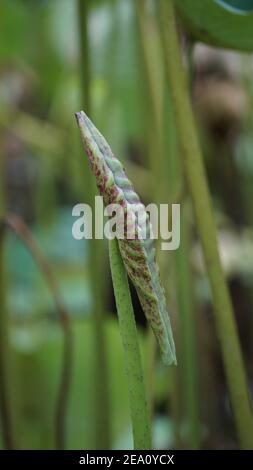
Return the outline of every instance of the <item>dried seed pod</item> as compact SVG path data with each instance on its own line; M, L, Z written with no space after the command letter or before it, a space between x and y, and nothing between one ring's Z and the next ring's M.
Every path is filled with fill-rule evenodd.
M112 152L110 147L104 138L83 111L75 114L80 130L85 149L89 159L91 167L96 179L97 186L106 207L110 204L119 204L127 215L129 223L134 229L134 237L118 239L120 251L126 270L136 289L144 312L159 343L164 363L169 365L176 362L175 349L169 316L167 311L164 290L160 282L159 269L155 259L155 251L153 241L150 237L151 228L148 216L144 206L141 202L126 174L122 165ZM142 217L136 217L137 210L142 213Z

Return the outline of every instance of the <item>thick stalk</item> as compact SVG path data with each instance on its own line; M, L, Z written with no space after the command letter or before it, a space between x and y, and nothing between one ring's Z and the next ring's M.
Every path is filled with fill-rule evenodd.
M187 429L186 442L188 447L192 449L196 449L200 448L200 417L197 374L197 360L195 347L196 335L196 311L192 286L192 274L190 259L190 242L192 230L189 221L188 213L190 208L186 199L182 201L181 208L181 239L180 248L173 253L173 263L175 279L175 290L177 299L178 313L180 354L179 359L180 366L179 369L179 381L180 393L179 404L182 420L182 409L187 423ZM173 138L172 133L177 134L175 128L175 121L172 106L170 106L170 114L167 118L170 126L170 145L169 160L170 174L169 185L172 190L172 195L178 190L175 186L175 181L182 189L185 184L181 161L178 147L177 136ZM192 83L193 79L192 64L192 46L188 51L188 62L189 78ZM185 447L185 445L179 437L178 444L179 448L181 444ZM180 432L176 436L180 437Z
M194 209L196 222L201 242L213 298L216 326L220 341L232 406L241 447L245 449L253 448L253 424L245 373L234 316L228 289L225 279L218 250L215 224L211 200L204 165L189 94L186 74L183 64L176 24L173 0L160 0L160 16L167 72L170 81L177 127L182 150L185 173Z
M135 1L138 22L138 26L145 74L145 79L147 83L147 93L148 109L151 109L152 113L146 113L148 118L148 136L149 158L149 167L153 176L160 181L160 185L155 185L156 193L156 200L164 194L164 182L165 178L164 171L164 160L163 115L163 105L164 101L163 90L164 88L163 71L160 66L159 54L160 50L159 45L159 35L152 17L147 13L147 4L146 0L137 0Z
M154 184L152 195L153 200L148 202L154 202L157 204L164 202L168 199L167 182L167 160L165 157L164 120L164 72L161 66L160 47L160 40L158 28L153 16L149 14L146 0L135 0L135 6L136 10L142 58L144 69L144 79L146 82L146 88L145 99L147 106L144 117L146 124L147 143L148 155L148 165L150 173L154 182L159 181L159 184ZM155 369L157 346L152 330L149 327L147 341L147 355L146 382L148 386L148 401L151 419L153 414L155 406L155 395L154 391ZM168 260L166 256L161 256L158 249L158 260L161 268L161 272L165 274ZM146 111L151 110L151 112Z
M146 0L136 0L135 4L137 16L140 42L145 75L144 78L147 83L145 98L148 104L148 108L152 110L152 113L145 112L144 118L146 123L146 130L148 142L148 166L151 174L156 181L160 181L160 185L154 185L153 198L154 196L154 202L159 203L159 196L164 187L163 181L164 177L163 161L162 116L162 97L161 74L159 68L160 62L157 56L157 44L158 34L154 27L154 22L152 23L153 18L148 15ZM157 344L152 331L149 326L147 337L147 350L146 381L148 393L148 404L150 412L151 422L155 406L154 384L155 380L155 365L157 348Z
M110 414L107 366L107 356L105 340L105 318L103 314L104 285L105 287L103 270L101 267L104 249L102 240L91 239L89 249L89 263L90 285L92 293L93 303L92 313L94 338L94 391L95 413L95 448L101 449L109 449L111 437L110 428ZM88 32L88 14L89 0L78 0L80 51L80 64L82 103L85 112L92 114L91 109L90 86L91 79L90 72L90 54ZM87 163L84 174L85 201L89 204L94 215L94 209L96 190L95 182L89 168Z
M116 239L109 241L110 264L119 322L120 331L124 350L126 372L128 383L130 407L134 445L135 449L147 450L151 449L151 439L149 417L146 398L141 360L141 356L138 341L138 336L126 272L120 253L117 240Z

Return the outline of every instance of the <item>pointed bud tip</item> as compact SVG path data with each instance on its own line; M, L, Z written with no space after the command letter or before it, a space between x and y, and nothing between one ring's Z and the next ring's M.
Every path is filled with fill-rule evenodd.
M75 116L77 123L79 123L82 117L82 111L78 112L75 112Z

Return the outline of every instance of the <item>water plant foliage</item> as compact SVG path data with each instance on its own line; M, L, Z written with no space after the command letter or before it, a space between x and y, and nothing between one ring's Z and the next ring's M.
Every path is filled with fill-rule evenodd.
M252 23L253 21L253 0L209 0L175 0L175 4L180 17L183 19L184 26L191 36L195 39L215 46L235 49L252 52L253 48Z

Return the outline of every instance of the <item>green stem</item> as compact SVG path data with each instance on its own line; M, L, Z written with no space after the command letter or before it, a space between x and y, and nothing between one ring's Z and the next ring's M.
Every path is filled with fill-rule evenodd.
M158 55L159 49L159 35L152 17L147 13L147 4L146 0L136 0L136 8L138 23L139 34L142 52L145 75L145 79L147 83L147 95L148 109L151 109L152 113L145 113L148 120L148 135L149 157L149 167L153 176L163 183L156 186L156 199L164 195L164 184L165 177L164 172L164 157L163 118L163 76Z
M146 399L141 360L141 356L138 341L138 336L129 289L127 276L123 262L120 253L117 240L116 239L109 241L110 264L113 284L119 321L120 331L124 350L126 371L128 382L130 406L133 434L134 444L135 449L147 450L151 449L151 439L150 426Z
M79 40L80 48L80 70L81 80L82 102L86 113L90 115L90 66L89 49L88 26L88 4L89 0L78 0L78 12L79 26L79 30L80 42Z
M194 307L192 291L192 275L190 267L189 248L189 223L187 219L187 206L183 209L181 224L181 244L179 250L175 253L176 261L175 265L177 282L177 293L179 312L180 330L182 350L182 376L183 392L187 422L188 422L187 431L187 436L190 448L195 449L200 448L200 433L199 410L198 384L197 379L197 367L195 341L195 329L196 319L194 313Z
M148 152L148 163L149 171L153 181L159 181L159 185L155 183L152 191L153 197L153 202L158 204L164 202L168 199L167 182L167 174L164 132L164 73L161 65L159 32L154 17L148 13L147 0L136 0L135 4L137 19L144 72L144 80L146 84L145 102L147 107L144 116L146 123L147 146ZM147 355L146 382L148 385L148 401L151 419L155 409L155 389L154 385L157 344L151 329L149 327L147 341ZM158 261L161 269L162 277L165 277L168 261L167 257L161 255L158 249Z
M196 321L194 300L192 290L192 272L190 264L190 241L192 229L191 228L188 215L189 209L187 201L183 201L181 205L181 239L180 248L172 254L172 262L174 270L176 301L178 309L178 340L180 347L180 354L179 359L181 366L179 369L178 388L177 392L179 396L178 403L180 409L179 418L181 423L182 417L182 409L185 415L187 424L187 444L189 448L194 449L200 448L200 421L197 373L197 360L195 347L196 335ZM175 187L175 183L183 188L185 184L181 160L179 154L177 135L175 128L175 121L172 106L170 106L168 116L168 125L170 130L169 163L170 170L169 185L171 189L171 198L173 202L179 198L173 195L179 190ZM179 449L183 444L179 430L175 427L175 441ZM192 60L191 51L188 47L188 60L189 74L192 82ZM173 131L176 138L171 135ZM171 91L168 85L169 93Z
M107 357L105 333L105 319L103 313L103 300L105 296L104 288L105 288L103 269L101 269L101 261L104 257L104 247L101 240L90 240L88 268L89 267L90 286L94 303L92 311L94 342L94 372L95 418L95 425L94 429L95 435L95 448L100 449L109 449L111 440L109 395ZM80 51L80 66L82 97L82 105L86 112L91 114L91 109L90 86L91 81L90 68L90 53L88 33L88 26L89 0L78 0ZM96 190L95 182L87 166L87 171L84 172L84 182L86 202L90 205L94 214L94 209Z
M159 198L164 187L164 170L163 159L164 155L163 151L162 102L161 83L159 71L159 66L160 62L155 50L158 37L154 22L152 23L153 18L148 15L146 0L136 0L135 5L137 15L139 35L144 69L144 79L147 83L147 89L145 95L145 100L148 104L148 108L152 110L152 113L145 112L144 118L147 123L146 129L148 144L148 163L149 169L155 180L160 181L160 185L155 185L153 194L155 193L154 197L155 202L159 203ZM155 405L154 380L157 345L154 334L149 326L147 337L147 356L146 379L148 394L148 404L150 413L151 423ZM149 46L152 42L152 48Z
M241 447L245 449L253 448L253 424L245 373L235 321L228 289L225 279L218 250L215 224L211 200L193 113L189 95L187 79L183 64L177 30L173 0L160 0L160 14L167 72L170 81L177 127L183 154L183 162L187 181L194 208L196 222L200 238L213 297L216 325L221 345L222 353L235 420Z

